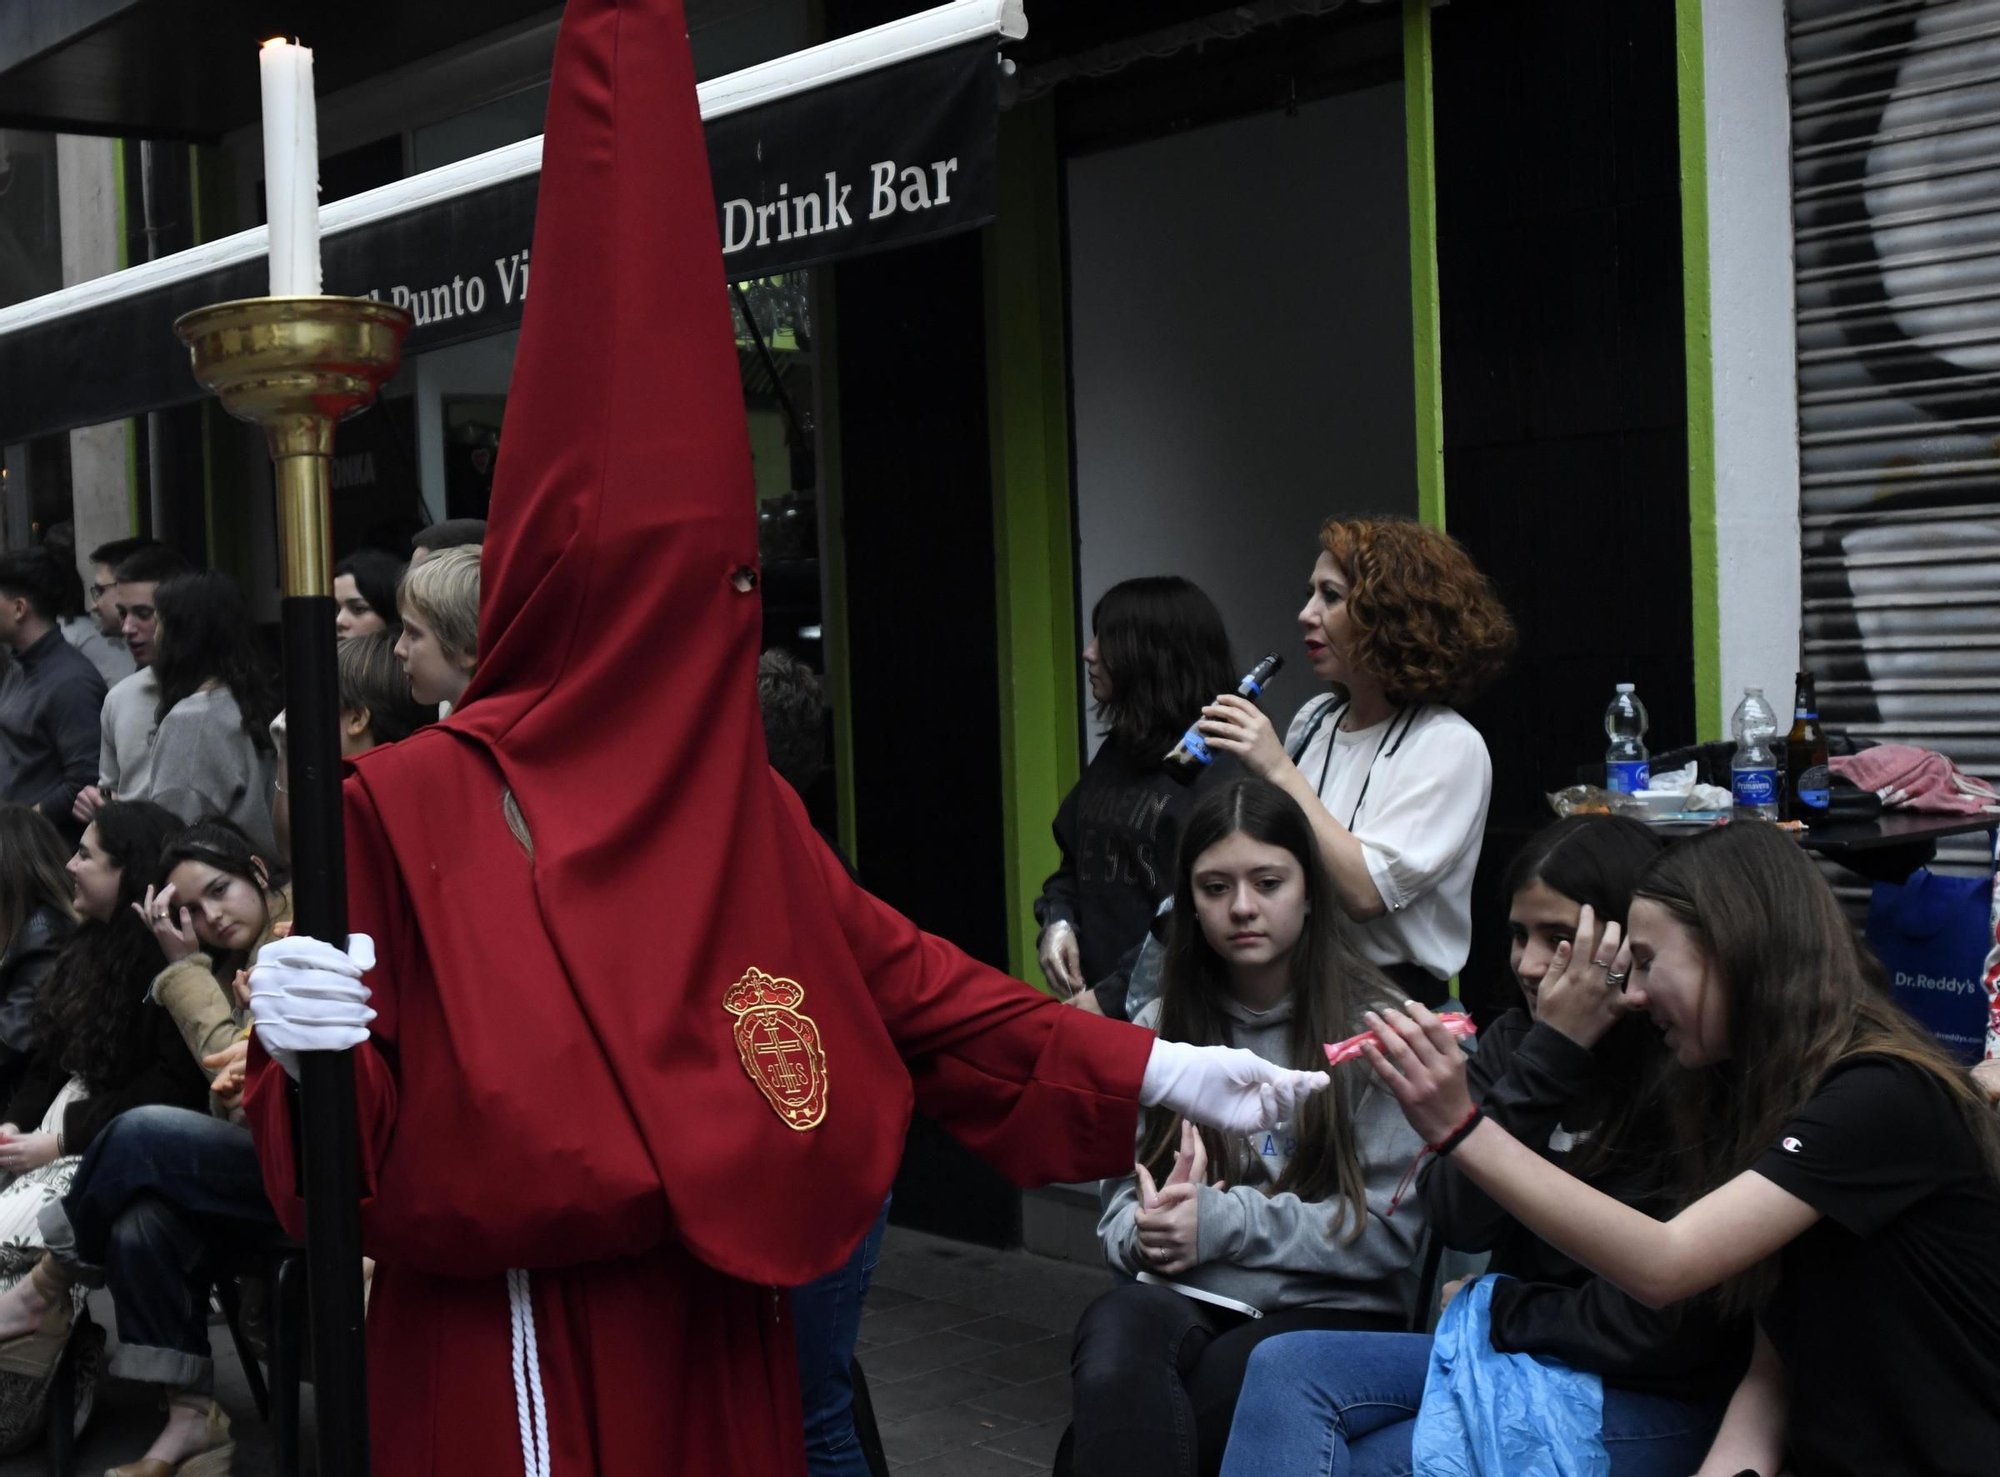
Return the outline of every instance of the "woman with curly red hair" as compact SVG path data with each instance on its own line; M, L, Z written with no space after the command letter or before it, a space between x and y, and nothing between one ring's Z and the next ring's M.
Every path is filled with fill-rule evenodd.
M1255 704L1228 694L1206 709L1200 727L1211 746L1237 755L1252 772L1285 788L1310 815L1336 900L1358 927L1354 938L1360 952L1425 1003L1439 1003L1470 950L1470 894L1491 792L1491 763L1483 738L1456 710L1497 676L1514 646L1516 629L1490 584L1458 543L1443 533L1403 519L1328 520L1319 532L1322 546L1299 619L1312 670L1334 690L1304 705L1283 742Z

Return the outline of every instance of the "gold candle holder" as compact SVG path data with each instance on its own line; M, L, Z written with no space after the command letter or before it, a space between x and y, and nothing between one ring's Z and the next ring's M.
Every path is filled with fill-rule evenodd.
M173 329L190 349L195 377L218 397L231 415L264 427L276 475L285 595L331 595L330 466L336 422L367 408L400 366L402 341L413 321L406 311L374 299L319 296L259 298L222 303L185 314Z

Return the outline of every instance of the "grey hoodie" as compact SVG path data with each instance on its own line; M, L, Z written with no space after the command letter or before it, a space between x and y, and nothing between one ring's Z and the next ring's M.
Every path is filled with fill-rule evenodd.
M1229 1297L1268 1312L1305 1305L1407 1317L1415 1294L1417 1254L1424 1230L1422 1196L1406 1193L1392 1219L1387 1212L1397 1187L1424 1145L1364 1062L1333 1069L1338 1073L1361 1073L1366 1084L1353 1118L1366 1190L1367 1223L1351 1242L1345 1199L1304 1202L1295 1193L1266 1194L1286 1167L1292 1144L1284 1128L1252 1137L1247 1183L1232 1183L1225 1192L1205 1185L1198 1194L1198 1265L1172 1280ZM1098 1232L1110 1265L1131 1276L1145 1268L1138 1255L1136 1175L1100 1182L1102 1212ZM1292 1003L1290 998L1261 1015L1229 1000L1233 1042L1270 1061L1287 1066ZM1156 1030L1161 1006L1156 1000L1139 1012L1134 1023Z

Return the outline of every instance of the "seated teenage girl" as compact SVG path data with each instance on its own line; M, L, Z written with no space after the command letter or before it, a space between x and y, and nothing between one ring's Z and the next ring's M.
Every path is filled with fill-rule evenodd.
M246 1055L249 1014L238 978L262 945L281 935L292 916L289 886L273 885L272 870L239 828L214 816L175 835L163 852L158 890L150 889L138 910L150 926L167 962L154 981L150 997L163 1007L211 1079L212 1111L239 1118L241 1082Z
M1449 1144L1457 1169L1538 1234L1647 1304L1660 1307L1719 1287L1724 1306L1756 1312L1757 1346L1700 1473L1855 1477L1886 1472L1992 1473L2000 1438L2000 1124L1965 1070L1870 984L1852 929L1827 885L1793 840L1767 825L1730 824L1674 847L1641 880L1630 913L1631 939L1585 918L1561 964L1606 1011L1645 1010L1682 1067L1701 1073L1686 1096L1697 1115L1681 1145L1682 1211L1661 1223L1564 1174L1472 1107L1463 1052L1422 1005L1383 1013L1369 1057L1428 1143Z
M1469 1088L1486 1113L1553 1163L1626 1204L1665 1214L1672 1135L1659 1080L1672 1064L1648 1021L1606 1013L1599 994L1548 976L1559 950L1569 947L1585 907L1601 918L1623 919L1635 884L1665 843L1637 821L1588 815L1557 822L1529 839L1505 875L1514 970L1526 1003L1485 1028L1468 1068ZM1492 1345L1602 1376L1603 1438L1614 1477L1683 1477L1699 1464L1750 1349L1748 1323L1697 1305L1656 1312L1633 1300L1521 1225L1445 1158L1425 1173L1424 1192L1432 1233L1453 1249L1491 1252L1490 1270L1503 1275L1491 1298ZM1423 1334L1300 1333L1266 1343L1251 1359L1230 1442L1224 1477L1273 1477L1335 1470L1357 1477L1407 1474L1433 1341Z
M1073 1353L1074 1470L1097 1477L1212 1473L1219 1467L1245 1362L1258 1340L1293 1329L1405 1327L1415 1289L1411 1265L1422 1230L1422 1206L1413 1196L1389 1219L1393 1194L1421 1148L1388 1098L1358 1073L1350 1073L1282 1129L1245 1140L1193 1129L1159 1110L1143 1117L1134 1177L1105 1183L1100 1235L1113 1268L1147 1280L1122 1283L1093 1303L1080 1322ZM1165 1039L1240 1047L1276 1063L1305 1068L1324 1062L1323 1045L1360 1029L1362 1009L1392 988L1348 946L1301 807L1273 784L1241 777L1205 796L1186 821L1177 869L1162 996L1140 1013ZM1263 1313L1261 1320L1188 1294L1215 1294Z

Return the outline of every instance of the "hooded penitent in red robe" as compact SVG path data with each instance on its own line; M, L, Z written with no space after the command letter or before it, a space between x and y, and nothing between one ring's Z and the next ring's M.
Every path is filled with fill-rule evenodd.
M358 761L345 785L351 927L376 939L373 1038L354 1053L361 1118L364 1246L378 1263L369 1319L374 1470L397 1477L518 1472L538 1442L532 1377L539 1376L553 1474L795 1474L805 1470L787 1297L779 1290L840 1267L878 1212L896 1169L913 1100L1017 1180L1096 1178L1128 1168L1150 1034L1061 1007L927 935L853 885L766 761L754 684L761 610L735 577L756 564L755 506L737 364L681 0L570 0L556 53L528 304L485 553L480 670L452 720ZM302 1232L287 1081L257 1047L247 1101L269 1192L291 1232ZM532 834L532 858L502 813L510 788Z

